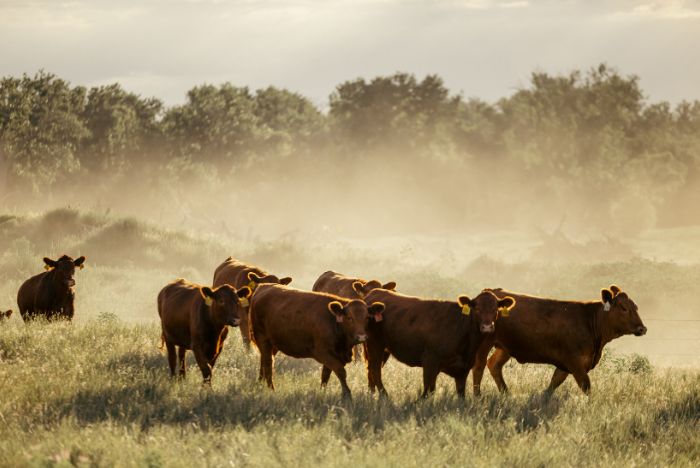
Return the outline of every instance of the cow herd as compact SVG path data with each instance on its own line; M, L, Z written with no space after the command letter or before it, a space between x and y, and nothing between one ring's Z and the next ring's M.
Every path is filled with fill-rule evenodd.
M465 397L467 376L472 371L474 395L478 397L484 370L487 366L500 391L508 391L501 370L511 357L522 363L551 364L556 367L546 392L550 394L571 374L582 391L588 395L591 383L587 373L599 363L604 345L614 339L627 334L642 336L648 331L639 317L636 303L615 285L602 290L600 299L586 302L554 300L494 289L485 289L473 298L461 294L456 301L420 298L396 292L397 283L348 277L332 271L324 272L309 291L289 287L293 278L277 276L229 257L215 270L212 288L179 279L165 286L158 295L157 304L162 329L161 342L166 349L171 376L186 376L185 353L192 350L206 384L210 384L214 366L224 346L230 327L239 327L246 349L253 343L260 354L259 379L273 389L274 356L279 352L295 358L313 358L321 364L321 386L325 387L332 373L339 379L344 397L350 398L351 391L347 384L345 365L362 352L367 365L369 391L387 395L381 372L390 356L411 367L421 367L423 371L423 397L435 391L437 377L441 372L453 377L458 397ZM74 312L75 269L84 267L85 257L74 259L65 255L56 261L44 257L46 271L26 280L18 292L19 311L25 321L41 315L49 319L72 319ZM12 311L0 313L0 320L9 317Z

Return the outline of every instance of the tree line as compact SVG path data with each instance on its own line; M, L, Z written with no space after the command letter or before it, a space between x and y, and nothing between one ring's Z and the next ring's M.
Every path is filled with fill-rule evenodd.
M174 174L206 167L223 178L250 164L271 163L311 165L322 161L388 161L407 166L419 163L451 164L484 185L483 174L494 174L493 186L498 190L528 194L533 203L542 197L564 199L575 197L585 201L592 218L603 208L605 218L627 216L628 209L648 211L653 221L684 222L664 217L665 207L678 207L697 199L700 186L700 101L678 103L648 102L636 76L625 76L604 64L592 69L559 75L533 72L528 85L493 103L449 91L440 77L432 74L421 79L406 73L343 82L335 88L324 111L299 93L273 87L255 90L229 83L197 86L188 91L184 104L169 107L157 98L145 98L124 89L118 83L90 88L74 85L48 72L0 79L0 194L21 192L29 197L43 195L89 178L103 184L132 177L148 167ZM700 214L692 214L693 222L700 222Z

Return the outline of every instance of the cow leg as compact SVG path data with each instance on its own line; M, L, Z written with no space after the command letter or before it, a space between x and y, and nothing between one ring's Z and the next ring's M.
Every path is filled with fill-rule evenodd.
M213 368L215 364L223 349L225 340L226 340L228 333L228 327L224 327L219 337L219 340L217 350L210 363L211 367Z
M493 344L484 342L477 351L474 364L472 367L473 393L474 397L479 397L481 393L480 387L486 365L488 354Z
M590 380L586 372L574 372L573 375L578 385L585 395L590 395L590 389L591 385Z
M212 369L210 363L210 357L206 355L204 351L201 346L197 346L193 345L192 349L194 353L196 361L199 366L202 373L204 385L211 385Z
M545 391L549 396L565 381L569 374L569 373L563 370L556 368L552 377L550 383L548 387Z
M436 381L440 370L438 364L429 362L424 362L423 367L423 392L422 397L425 398L431 393L435 392L436 386Z
M266 381L268 388L274 390L273 375L273 363L274 359L272 346L267 342L260 343L256 340L260 354L260 369L259 378Z
M321 377L321 387L325 389L330 378L332 372L331 369L324 365L322 368Z
M171 376L175 377L176 359L176 355L175 344L168 342L165 343L168 355L168 362L170 370Z
M456 391L459 398L464 399L466 390L466 384L468 373L469 372L465 372L465 373L454 378L456 386Z
M184 347L180 346L179 348L178 346L178 359L180 367L179 374L183 379L186 375L186 361L185 357L187 349ZM174 376L174 371L173 374Z
M374 343L365 343L365 348L364 348L367 365L368 384L370 392L374 393L375 387L380 393L380 395L386 395L387 393L383 385L382 378L382 368L385 361L385 350L383 345Z
M341 385L343 398L347 399L351 399L351 392L346 380L347 374L344 366L345 364L331 354L324 354L316 357L323 365L331 370L337 377Z
M249 326L248 310L246 307L246 313L242 314L240 318L239 326L243 344L246 351L250 351L251 347L250 331Z
M505 350L500 348L496 348L492 356L488 359L487 364L490 372L499 389L502 393L506 393L508 390L507 386L503 378L502 371L503 366L505 365L510 358L509 353Z

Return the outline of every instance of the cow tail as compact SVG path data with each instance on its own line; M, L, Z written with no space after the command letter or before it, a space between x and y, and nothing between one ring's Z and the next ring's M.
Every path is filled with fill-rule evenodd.
M158 349L162 354L165 348L165 340L164 333L161 333L161 342L159 347Z

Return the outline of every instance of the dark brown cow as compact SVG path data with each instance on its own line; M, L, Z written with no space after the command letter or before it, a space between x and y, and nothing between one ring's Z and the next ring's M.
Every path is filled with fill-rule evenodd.
M381 375L384 356L387 351L399 361L409 366L423 368L423 397L435 391L437 375L442 372L454 378L458 395L464 398L467 376L474 363L477 350L486 335L493 334L499 314L512 307L515 301L509 297L499 299L492 293L484 290L474 299L460 295L457 301L431 300L408 296L382 289L375 289L367 295L366 301L382 301L386 306L381 323L373 323L368 327L369 337L366 344L368 363L368 382L372 391L375 384L380 392L386 393Z
M0 315L0 322L5 321L3 320L9 319L13 312L12 310L8 310L4 312L1 312Z
M229 256L223 263L216 268L213 281L213 286L218 287L222 285L227 284L237 289L248 286L254 293L259 284L271 283L287 285L292 281L292 277L286 277L280 278L276 275L270 274L257 267L246 264ZM250 334L248 324L248 311L240 316L240 330L244 345L246 349L250 349Z
M391 282L383 284L376 280L366 280L358 278L352 278L333 271L326 271L315 282L312 289L313 291L324 292L351 299L364 299L371 290L379 288L391 290L395 290L396 286L396 282Z
M85 256L74 259L66 255L64 255L57 260L52 260L48 258L43 259L47 271L34 276L25 281L19 289L17 298L20 314L25 321L42 315L48 319L61 318L71 320L74 315L75 281L74 276L76 267L80 269L84 268Z
M364 299L369 292L378 288L390 290L395 290L396 286L396 282L391 282L383 284L376 280L366 280L359 278L348 277L339 273L329 270L324 273L317 279L312 288L313 291L324 292L351 299ZM362 356L360 351L361 345L354 346L354 355L356 360L360 360ZM323 373L330 373L325 368Z
M605 344L625 334L644 335L647 330L639 317L637 305L615 285L607 289L602 289L602 301L581 302L554 300L513 293L499 289L492 291L499 297L510 296L516 298L517 304L508 317L500 320L494 335L481 344L473 370L474 394L478 396L484 369L487 364L490 372L501 392L508 391L502 373L502 368L512 356L520 363L542 363L557 366L546 393L551 394L572 373L583 393L589 394L590 380L587 374L600 360ZM487 362L488 354L493 345L497 348Z
M187 350L192 350L204 378L204 384L210 384L213 366L221 352L228 333L227 326L238 326L241 314L246 312L240 301L247 302L251 295L251 290L247 287L236 290L227 284L215 289L190 283L182 278L165 286L158 295L158 310L162 327L162 342L167 347L168 359L171 375L175 376L176 362L176 345L180 368L179 373L184 377L186 373L185 364L185 355Z
M273 377L273 356L279 351L296 358L314 358L329 370L322 375L322 386L326 385L331 371L335 373L341 384L344 397L350 398L351 393L346 381L345 363L350 362L352 345L366 341L367 335L367 325L369 321L381 320L384 304L375 302L369 306L363 301L358 299L350 300L326 293L302 291L278 284L264 284L259 287L251 301L250 316L251 337L260 353L261 361L259 378L266 380L268 387L274 390Z

